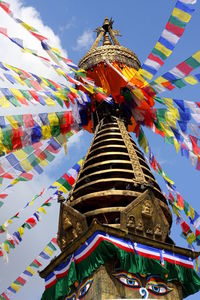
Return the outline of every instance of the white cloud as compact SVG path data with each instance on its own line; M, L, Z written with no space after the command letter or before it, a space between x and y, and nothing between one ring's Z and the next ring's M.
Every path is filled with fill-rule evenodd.
M28 53L22 52L20 48L4 36L0 34L0 61L4 62L9 64L23 69L29 72L35 73L36 75L43 76L50 79L54 80L57 82L66 83L66 81L54 71L52 67L48 66L38 58ZM33 27L37 29L39 33L48 38L48 43L55 48L59 48L64 56L67 57L67 52L63 48L60 39L49 26L45 25L39 13L35 8L30 6L24 8L22 0L10 0L11 9L14 13L14 16L19 18L28 24L32 25ZM7 28L9 37L17 37L23 40L24 46L33 50L36 50L38 54L49 59L48 54L42 49L40 41L36 39L25 29L21 25L16 23L11 17L0 8L0 27ZM40 104L35 107L31 105L28 107L24 107L20 108L21 113L38 112L38 108L41 112L48 111L52 111L52 109L47 106L43 107ZM18 113L17 109L12 106L12 108L6 111L6 114L10 113L14 114ZM0 83L2 87L9 87L10 85L5 81ZM1 114L5 113L5 109L0 109ZM0 69L0 76L2 73L4 71ZM57 108L53 107L54 112ZM13 87L19 88L19 86L15 86Z
M75 27L76 27L76 19L73 15L72 17L68 22L63 25L62 24L59 28L60 32L63 32Z
M85 50L89 49L89 48L92 44L94 41L93 31L89 29L85 30L82 34L82 35L77 38L76 45L73 49L78 51Z
M47 37L48 37L49 43L53 46L61 49L64 54L67 55L66 51L62 47L61 42L59 38L53 31L50 27L44 24L42 20L38 11L33 7L23 7L23 4L21 0L11 0L10 2L14 15L36 28L38 32ZM28 68L34 72L40 72L44 71L45 65L41 64L38 58L36 58L30 54L21 53L21 50L16 46L10 42L5 37L1 35L0 38L1 43L0 58L1 60L5 60L9 63L18 65L20 67L24 67ZM11 18L1 9L0 12L0 27L6 27L8 30L8 34L12 37L18 37L24 40L24 43L26 47L37 50L39 54L48 57L41 47L40 42L36 40L33 36Z

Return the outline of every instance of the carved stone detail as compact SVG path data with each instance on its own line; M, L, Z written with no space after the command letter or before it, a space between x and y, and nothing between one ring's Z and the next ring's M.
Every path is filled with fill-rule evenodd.
M127 230L136 234L145 236L151 239L165 241L169 231L170 226L160 206L160 202L154 195L150 190L146 190L143 194L139 196L134 200L125 208L121 211L120 216L120 223L121 229Z
M141 166L136 152L130 139L130 137L124 124L124 122L118 119L117 122L122 136L130 158L135 177L135 180L141 183L146 183L146 182Z
M77 238L84 232L86 231L88 227L87 224L85 216L80 213L76 210L71 207L67 204L61 204L60 213L59 225L58 234L58 239L57 237L59 247L60 247L62 251L64 248Z
M143 216L151 218L153 213L153 208L152 204L150 200L145 200L145 201L142 207L142 212L141 212Z

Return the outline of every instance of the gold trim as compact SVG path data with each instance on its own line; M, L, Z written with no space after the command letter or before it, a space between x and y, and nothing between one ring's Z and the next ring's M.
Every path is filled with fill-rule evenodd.
M126 147L127 146L123 145L109 144L111 145L106 145L98 147L90 151L90 154L98 150L100 150L106 148L121 148L126 149ZM123 153L125 153L124 151Z
M128 173L132 174L133 177L134 173L133 170L121 169L107 169L105 170L97 171L93 173L90 173L79 179L79 182L78 180L77 184L91 176L92 176L108 173L117 172Z
M135 149L132 144L130 140L130 136L128 133L123 121L119 120L117 120L119 128L125 144L127 148L128 152L132 165L136 180L142 183L146 182L142 169L140 165L139 159L136 153Z
M115 127L107 127L109 128L102 129L98 132L96 136L97 136L103 132L112 130L115 130L120 133L119 127L113 128ZM114 131L114 132L115 132L116 131Z
M104 45L99 47L98 47L93 50L91 50L81 59L79 63L79 67L84 69L87 70L91 68L100 63L104 63L106 60L110 62L114 62L115 61L119 63L126 64L127 66L135 68L137 70L141 67L140 62L135 53L134 53L129 49L119 45Z
M126 164L130 164L131 166L131 162L129 161L123 160L119 160L119 159L117 160L109 160L97 163L95 163L86 167L85 167L83 171L85 171L91 168L99 166L106 164L115 163Z
M105 208L95 209L95 210L84 213L85 217L95 216L99 214L103 214L115 212L120 212L125 209L123 208L125 207L107 207Z
M119 133L115 132L117 133L112 132L114 133L109 133L101 135L95 138L95 141L100 138L109 136L110 135L116 135L120 136L120 139L118 140L123 140L121 134L122 133Z
M109 182L107 183L111 182L116 181L122 182L133 183L133 180L131 179L114 177L112 178L106 178L100 179L93 181L90 182L85 184L80 187L76 189L74 189L74 193L80 192L81 189L85 189L85 188L98 183L102 183Z
M111 155L118 155L125 156L129 157L129 154L128 153L118 152L107 152L105 153L101 153L97 155L93 156L90 158L88 158L86 163L92 160L93 159L95 159L99 157L105 156L108 155L106 156Z
M96 145L104 142L115 142L113 141L118 142L120 142L118 141L123 142L123 145L120 146L124 146L124 144L123 139L119 140L119 139L112 138L114 139L108 139L100 141L96 143L94 141L93 147L96 147Z
M113 126L116 126L118 128L117 122L113 122L111 123L105 123L100 127L102 128L108 125L111 126L109 125Z
M127 190L105 190L107 191L103 191L91 193L80 197L75 200L71 203L72 208L73 207L77 205L81 202L87 201L87 200L91 199L95 199L95 198L99 199L100 197L113 196L133 197L137 197L142 194L142 192L138 192Z

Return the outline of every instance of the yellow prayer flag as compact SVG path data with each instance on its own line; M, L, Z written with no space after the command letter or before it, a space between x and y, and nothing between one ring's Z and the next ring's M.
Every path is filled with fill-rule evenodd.
M20 237L23 236L24 232L24 228L22 226L18 228L18 230Z
M19 84L23 85L27 84L17 75L12 76L14 77L14 78Z
M65 95L64 96L62 92L58 90L57 92L53 92L53 96L54 95L62 100L66 100L66 96Z
M172 185L174 184L174 181L168 178L164 172L162 172L162 177L168 182Z
M188 76L184 78L184 81L191 85L194 85L198 84L198 80L196 80L194 76Z
M68 194L68 191L63 185L56 181L56 182L53 183L52 186L58 187L58 190L61 191L66 194L67 192Z
M174 138L174 145L177 153L178 153L180 149L180 145L177 140L177 139Z
M177 8L174 8L172 12L172 16L176 17L177 18L186 23L188 23L190 21L191 17L191 15L185 12L184 11Z
M48 165L48 161L44 160L42 160L41 159L40 164L42 167L46 167Z
M137 89L139 88L133 90L132 88L132 93L138 98L136 99L143 100L144 98L144 96L141 90L142 89Z
M42 213L46 214L46 209L45 211L44 207L40 206L42 207L40 207L36 210L39 212L43 212Z
M5 251L7 252L5 253L9 253L9 247L7 243L3 243Z
M69 87L70 91L76 94L78 94L78 91L72 87L70 85Z
M50 125L51 126L55 126L59 125L59 120L56 114L57 113L50 113L48 114L48 118Z
M24 22L21 22L20 24L29 31L33 31L34 32L35 31L34 27L33 27L30 25Z
M169 127L170 126L166 126L168 125L163 123L163 122L160 122L160 127L161 125L162 130L165 134L167 137L174 137L174 135L172 131Z
M159 77L153 81L159 84L161 84L165 82L167 82L167 80L163 77L161 76Z
M56 71L58 75L65 75L65 72L58 68L56 68L55 71Z
M187 241L190 245L191 244L196 240L196 237L194 233L193 232L187 236Z
M10 107L10 103L6 98L5 96L0 96L0 106L4 108L6 108Z
M34 270L29 266L25 269L28 271L33 275L37 274L36 273L35 270Z
M200 62L200 51L198 51L193 55L191 56L199 62Z
M42 131L42 135L43 139L48 139L52 136L51 133L51 129L49 125L43 125L42 127L41 125Z
M163 45L159 42L157 42L155 46L155 49L159 50L161 52L168 57L172 52L172 50L170 50Z
M20 160L25 159L27 157L27 153L26 152L22 150L17 150L19 151L15 151L15 156Z
M34 202L34 200L32 200L30 201L28 206L32 206Z
M17 293L18 291L21 287L21 286L14 283L11 283L11 288L15 290Z
M23 169L27 172L33 169L33 167L27 159L25 159L20 162L20 163Z
M61 55L61 51L57 48L51 47L51 50L59 55Z
M45 252L51 256L53 255L53 251L47 246L44 248L44 252Z
M195 212L192 206L190 206L190 216L192 220L195 218Z
M165 119L167 123L170 127L176 128L176 120L173 116L171 112L167 111L165 114Z
M43 97L44 100L48 106L55 106L56 105L55 101L54 101L49 97Z
M140 72L138 73L144 76L144 77L150 80L153 78L153 75L149 72L143 69L141 69L137 72Z
M6 118L14 129L17 129L18 127L18 122L12 117L14 116L6 116Z
M11 93L18 99L20 100L24 98L24 97L19 90L18 90L14 88L10 88Z

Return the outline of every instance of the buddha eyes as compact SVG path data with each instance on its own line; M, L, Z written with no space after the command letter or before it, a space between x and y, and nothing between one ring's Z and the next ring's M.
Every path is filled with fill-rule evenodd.
M80 299L85 296L92 284L93 280L87 280L79 289L78 295L78 299Z
M132 274L126 273L122 272L124 273L121 273L113 274L114 277L124 285L130 288L133 288L138 289L142 288L142 284L137 276ZM161 282L161 283L154 281L149 280L146 285L145 288L146 292L148 290L151 294L163 296L161 295L165 295L171 291L172 289L167 286L166 284Z
M150 292L156 295L164 295L170 292L173 289L171 289L166 285L163 283L153 283L149 282L146 287L148 290Z
M141 284L139 280L136 276L129 275L125 273L121 273L117 274L113 274L114 277L123 284L131 288L140 288L141 286Z
M75 293L72 295L67 296L65 299L66 300L75 300L82 299L86 294L91 286L93 281L92 279L88 279L88 280L84 282L80 285L76 294Z

